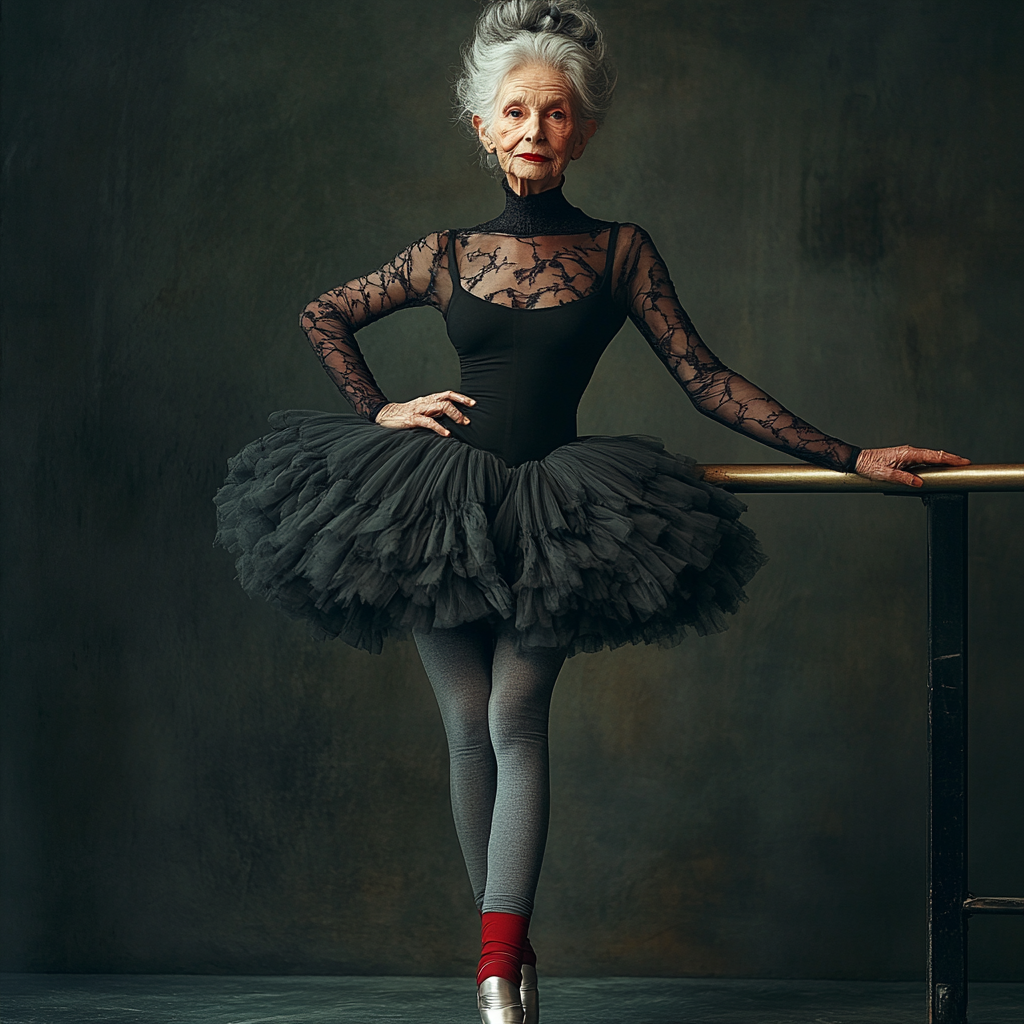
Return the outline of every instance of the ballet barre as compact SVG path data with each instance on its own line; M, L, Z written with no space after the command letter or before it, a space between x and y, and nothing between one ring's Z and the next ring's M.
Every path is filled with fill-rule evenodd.
M963 467L926 467L912 471L923 480L921 488L875 481L809 465L698 465L704 480L736 493L878 493L919 496L927 508L928 671L928 751L929 773L927 938L927 1007L929 1024L965 1024L967 1007L967 918L977 914L1024 914L1024 898L974 896L968 888L968 770L967 695L968 493L1024 491L1024 464L975 465Z

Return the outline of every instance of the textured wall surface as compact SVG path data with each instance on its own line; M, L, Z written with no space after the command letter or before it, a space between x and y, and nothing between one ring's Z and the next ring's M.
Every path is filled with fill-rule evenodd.
M260 432L273 409L343 407L295 325L308 298L378 264L421 233L492 217L501 197L450 122L449 79L476 9L470 1L220 0L8 0L4 6L3 678L2 967L9 970L469 973L476 919L448 811L446 751L438 714L411 643L375 656L307 639L305 630L240 592L228 554L212 547L214 493L230 455ZM1019 3L848 0L596 0L621 70L616 109L568 180L567 196L593 215L643 223L659 243L694 322L721 356L815 424L863 446L910 441L958 451L980 462L1024 461L1022 13ZM562 672L553 707L553 824L533 932L547 972L902 979L922 976L924 954L925 698L924 512L916 498L752 496L748 518L772 556L729 633L666 650L633 648L573 659ZM973 890L1024 894L1019 634L1022 494L972 498ZM581 432L651 432L704 461L772 461L778 456L699 417L630 326L608 350L581 408ZM435 311L414 310L372 326L361 337L381 384L396 399L457 384L457 364ZM972 927L973 972L977 978L1021 978L1024 932L1018 919L979 919Z

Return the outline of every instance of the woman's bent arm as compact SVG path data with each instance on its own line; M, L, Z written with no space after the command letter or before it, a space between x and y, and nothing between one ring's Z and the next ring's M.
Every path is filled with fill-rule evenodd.
M377 384L356 342L355 331L401 308L426 305L440 306L448 300L438 294L438 287L446 278L437 272L445 257L446 237L435 233L408 246L391 261L372 273L355 279L318 297L305 306L300 318L300 325L329 376L359 414L373 420L389 401Z

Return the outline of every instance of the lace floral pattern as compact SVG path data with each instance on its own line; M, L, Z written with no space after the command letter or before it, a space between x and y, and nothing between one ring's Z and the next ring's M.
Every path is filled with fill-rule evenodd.
M607 256L608 228L582 236L560 237L543 236L524 238L459 231L456 236L460 282L466 291L486 301L515 308L530 309L555 306L585 298L594 291L602 275Z

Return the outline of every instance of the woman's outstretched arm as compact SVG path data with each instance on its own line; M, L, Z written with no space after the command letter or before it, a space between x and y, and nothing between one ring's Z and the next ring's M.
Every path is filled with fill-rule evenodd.
M825 468L846 472L856 472L874 479L920 485L920 479L905 470L909 466L931 464L965 465L969 461L947 453L904 446L888 449L861 449L821 431L794 414L765 391L725 365L703 342L680 304L665 265L646 231L633 225L624 225L622 244L626 250L618 277L618 287L631 319L701 413L772 448Z

